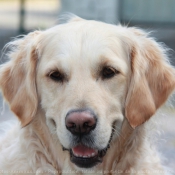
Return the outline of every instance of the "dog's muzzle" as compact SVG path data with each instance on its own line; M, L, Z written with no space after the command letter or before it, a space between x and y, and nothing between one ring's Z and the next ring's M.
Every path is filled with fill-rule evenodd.
M87 168L93 167L94 166L98 163L102 161L101 159L104 155L106 149L100 151L89 146L89 142L86 140L94 140L91 138L91 139L88 137L91 137L90 135L92 131L96 128L97 121L97 117L92 110L88 109L80 109L76 110L72 110L67 113L65 121L66 127L66 128L70 131L74 138L78 138L76 140L77 143L69 150L70 152L70 158L73 163L80 167ZM90 139L86 139L84 138L88 138Z

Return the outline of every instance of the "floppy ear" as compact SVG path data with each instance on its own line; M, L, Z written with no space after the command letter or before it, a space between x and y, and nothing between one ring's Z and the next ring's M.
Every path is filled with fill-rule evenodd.
M168 63L166 55L165 49L152 39L147 37L145 33L137 29L131 29L134 39L132 48L131 53L131 70L132 72L130 84L126 100L126 104L125 113L130 125L134 128L140 125L149 119L163 103L164 103L175 88L175 69Z
M37 55L36 48L36 39L39 34L39 32L33 32L26 36L22 39L19 39L10 43L9 46L12 50L9 54L10 61L2 65L0 69L0 87L2 91L2 93L9 105L11 110L12 110L19 119L21 122L22 126L26 126L33 118L36 112L38 103L36 88L35 79L36 66L38 57Z

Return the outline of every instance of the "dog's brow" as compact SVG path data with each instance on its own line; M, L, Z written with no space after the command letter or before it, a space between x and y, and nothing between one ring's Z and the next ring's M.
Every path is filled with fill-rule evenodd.
M123 75L126 76L125 70L123 70L120 66L120 64L121 66L120 61L122 62L122 60L118 59L115 55L115 58L113 55L113 59L112 59L102 56L97 64L97 68L96 69L98 70L98 74L100 72L103 67L107 67L109 66L113 67Z
M56 71L60 72L60 73L65 75L68 76L68 72L63 66L61 63L61 61L53 61L49 63L48 63L45 69L44 74L47 75L51 73L52 72Z

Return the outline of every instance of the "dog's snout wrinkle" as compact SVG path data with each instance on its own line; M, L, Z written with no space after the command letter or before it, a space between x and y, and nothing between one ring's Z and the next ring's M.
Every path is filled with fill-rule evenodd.
M77 135L89 134L94 128L95 130L97 119L95 115L92 111L85 109L84 110L80 109L81 110L73 110L69 112L68 113L65 120L66 127L72 134Z

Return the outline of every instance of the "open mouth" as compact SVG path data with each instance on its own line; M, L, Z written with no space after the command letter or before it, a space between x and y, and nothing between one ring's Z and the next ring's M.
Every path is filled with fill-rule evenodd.
M78 167L85 168L90 168L96 165L97 164L102 162L102 159L105 155L107 151L108 147L102 150L100 150L100 151L86 146L82 144L80 144L74 147L70 150L70 158L72 162L73 163L77 165Z
M103 162L103 158L106 154L108 149L110 148L110 144L112 140L114 133L115 129L115 121L112 126L112 130L111 135L109 141L105 149L100 150L90 147L87 146L81 142L79 142L79 144L70 149L67 149L63 147L63 151L66 150L70 152L70 158L71 162L75 164L77 166L81 168L91 168L99 163L101 163Z

